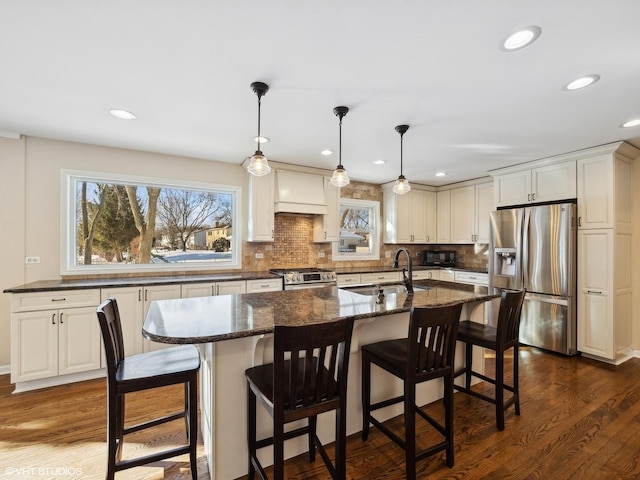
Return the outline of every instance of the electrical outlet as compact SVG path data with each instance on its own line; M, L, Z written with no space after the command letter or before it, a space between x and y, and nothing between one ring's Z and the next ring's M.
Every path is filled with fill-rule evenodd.
M255 256L256 259L260 259L264 258L264 254L262 253L256 253Z
M29 256L25 257L25 263L28 264L39 264L40 262L40 257L34 256Z
M391 258L391 251L385 251L385 258Z
M325 253L323 252L319 252L318 255L319 258L323 258L325 257Z

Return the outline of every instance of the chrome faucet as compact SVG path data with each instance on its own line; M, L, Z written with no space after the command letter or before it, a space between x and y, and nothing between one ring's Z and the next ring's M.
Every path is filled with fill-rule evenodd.
M407 269L402 269L403 278L403 282L408 294L413 294L412 275L412 261L410 252L405 248L399 248L395 254L393 263L391 268L398 268L399 264L398 260L399 260L400 253L404 252L406 255L408 264Z

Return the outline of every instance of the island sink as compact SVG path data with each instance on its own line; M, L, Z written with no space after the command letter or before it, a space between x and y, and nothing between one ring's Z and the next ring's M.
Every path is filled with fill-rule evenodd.
M374 286L365 286L343 287L339 287L341 288L357 294L368 296L378 296L381 290L384 295L402 293L407 293L407 290L404 284L385 284L387 285ZM413 287L413 291L426 291L432 289L430 287L415 285Z

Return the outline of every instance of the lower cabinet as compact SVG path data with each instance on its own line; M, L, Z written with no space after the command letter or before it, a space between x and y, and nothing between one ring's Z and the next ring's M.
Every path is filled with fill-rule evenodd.
M182 298L188 298L229 294L237 294L246 293L246 282L243 280L239 281L220 282L208 283L204 283L182 284Z
M246 280L246 293L254 293L276 291L283 291L283 278L274 278L272 279L264 279Z
M85 290L76 292L54 292L12 295L11 333L11 382L16 383L99 369L101 365L101 336L95 310L100 298L100 290Z
M102 289L102 301L113 296L117 301L121 319L124 343L124 351L127 356L168 347L172 345L147 341L142 335L142 327L150 302L156 300L160 300L181 298L181 285L177 284L170 285L160 285L145 287L118 287Z

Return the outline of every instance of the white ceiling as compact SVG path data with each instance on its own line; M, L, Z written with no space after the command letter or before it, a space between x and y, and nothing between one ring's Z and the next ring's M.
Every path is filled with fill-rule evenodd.
M485 176L488 170L621 140L640 146L640 127L620 128L621 123L640 116L640 0L455 0L226 0L2 0L0 10L0 131L20 134L201 158L239 164L256 149L257 98L248 85L259 80L271 86L262 101L262 133L272 140L261 148L270 160L333 169L338 162L338 119L331 110L341 104L351 109L343 121L342 162L353 179L384 184L399 175L400 137L393 127L404 122L412 127L404 136L404 175L412 182L439 185ZM529 25L540 25L542 34L532 46L513 52L502 51L501 42L514 30ZM600 74L601 81L585 89L571 92L562 89L569 81L586 74ZM118 120L107 113L111 107L134 111L137 120ZM332 158L319 155L324 147L336 151ZM439 169L449 174L441 180L433 176ZM382 167L371 164L376 158L388 161Z

